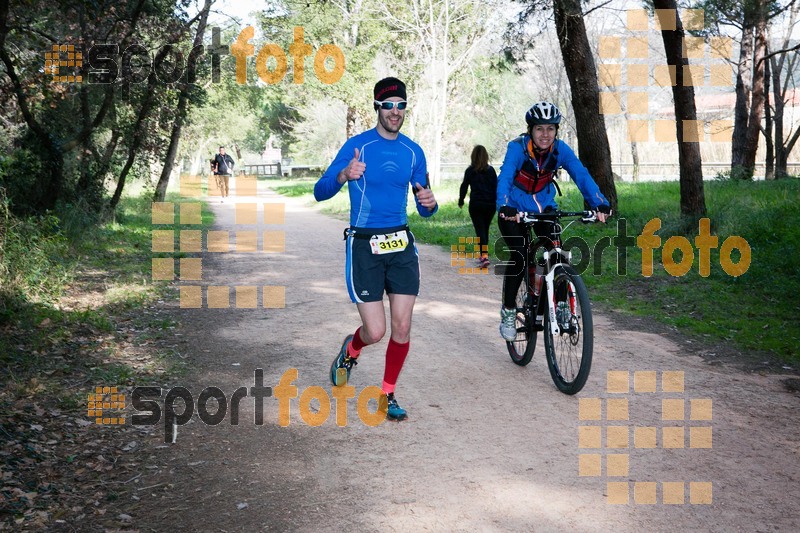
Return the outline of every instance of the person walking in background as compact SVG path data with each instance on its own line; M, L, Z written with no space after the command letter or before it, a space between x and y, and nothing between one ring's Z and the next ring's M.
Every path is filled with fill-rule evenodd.
M234 162L231 156L226 153L224 145L219 147L219 152L214 159L214 175L217 176L217 181L222 197L227 197L229 193L229 178L233 172Z
M481 268L486 268L490 265L488 251L484 252L484 246L488 247L489 229L496 211L496 195L498 179L495 169L488 164L488 153L484 146L476 144L471 155L471 165L466 169L460 189L458 204L459 208L463 207L467 191L471 187L468 209L476 235L479 239L481 255L477 262Z
M350 227L345 230L346 246L345 279L351 301L357 305L362 324L351 334L346 336L331 366L330 379L335 386L344 385L358 361L362 349L381 340L387 330L383 293L387 292L390 308L391 334L386 353L382 389L385 395L387 419L400 420L407 418L406 410L399 406L394 394L396 383L409 351L412 314L420 284L419 259L414 237L407 224L408 189L413 190L417 212L424 217L430 217L439 209L436 200L428 185L426 158L420 146L401 133L407 106L405 84L396 78L384 78L375 85L373 106L377 114L377 126L347 140L314 188L315 200L321 201L331 198L347 183L350 201Z

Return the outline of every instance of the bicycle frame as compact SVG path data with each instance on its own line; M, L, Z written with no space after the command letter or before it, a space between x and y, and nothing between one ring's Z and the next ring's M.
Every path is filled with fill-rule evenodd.
M590 301L587 289L581 277L571 266L572 254L562 248L561 241L562 234L575 220L561 226L561 217L580 217L586 222L596 221L595 213L589 211L577 212L554 211L535 215L520 212L521 218L516 219L524 225L524 248L514 250L517 256L522 255L521 261L513 264L523 266L523 283L515 294L516 312L515 320L516 332L513 340L506 339L507 348L513 362L524 367L531 361L536 345L536 332L542 331L547 365L554 383L561 392L572 395L578 393L586 383L591 367L593 344L593 326ZM546 223L543 228L533 226L540 223ZM538 236L536 230L544 235Z
M571 265L571 252L562 250L559 245L551 250L546 250L544 255L547 269L543 282L546 285L547 291L540 291L539 300L546 294L547 298L548 313L550 318L551 334L556 335L560 334L560 328L556 319L556 314L554 294L554 279L556 267L560 265ZM553 254L557 254L556 257L567 257L567 263L560 261L551 265L550 258ZM571 289L569 298L571 310L574 311L574 289Z
M556 336L560 334L560 327L556 318L556 311L554 295L554 277L557 266L571 266L571 252L561 249L561 234L565 228L561 228L560 217L579 216L587 222L596 220L594 213L590 211L576 212L559 212L542 215L531 215L527 213L520 213L521 221L525 223L528 234L528 252L525 261L525 276L528 276L528 285L532 286L535 280L529 280L529 261L536 258L531 256L540 245L541 238L536 237L533 227L534 222L548 222L554 225L553 233L557 238L552 247L545 249L544 256L546 269L543 282L547 290L540 290L534 309L538 312L543 295L547 294L547 313L549 314L550 334ZM568 298L571 312L575 311L574 287L570 287ZM537 325L541 324L539 314L535 318ZM550 258L554 258L558 262L553 262Z

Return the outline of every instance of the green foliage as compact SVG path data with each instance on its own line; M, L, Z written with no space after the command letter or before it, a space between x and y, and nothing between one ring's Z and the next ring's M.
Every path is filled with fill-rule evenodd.
M191 42L186 5L166 0L112 5L81 0L68 0L57 5L39 0L11 3L3 14L3 52L8 54L13 75L19 79L19 87L10 82L11 72L3 73L0 88L0 106L5 137L0 144L5 155L0 163L0 185L6 188L13 212L18 215L43 214L61 202L85 202L97 209L104 203L106 179L118 174L134 142L136 119L148 99L155 102L146 115L144 140L138 146L135 154L140 163L163 151L165 134L174 117L174 84L160 78L153 86L147 83L155 51L170 43L177 43L185 59ZM120 47L121 52L137 46L141 53L134 55L131 74L120 54L114 58L119 69L115 83L98 79L94 74L80 82L55 82L49 69L43 68L44 53L56 44L71 46L84 54L84 63L97 42ZM192 91L193 101L202 98L203 89L196 85ZM62 69L61 75L78 72Z
M625 210L621 216L627 220L627 235L638 237L647 221L659 218L662 226L655 234L661 238L661 247L652 252L654 272L650 277L643 277L642 250L635 245L629 248L620 274L614 247L607 249L602 257L602 269L598 273L591 268L583 274L595 301L629 314L647 315L680 328L687 333L730 342L743 349L770 351L786 361L799 362L800 323L796 319L799 308L794 297L800 289L800 281L796 274L796 259L800 254L800 216L796 211L796 199L800 191L800 180L750 181L706 182L706 197L711 235L718 238L718 245L710 251L710 273L706 278L699 274L700 254L694 239L700 232L697 223L688 232L677 208L679 183L619 184L620 204ZM662 252L664 244L672 236L686 237L692 245L694 257L689 272L681 276L671 276L664 267ZM738 235L749 243L751 264L743 275L734 278L721 267L720 248L725 240ZM596 225L583 231L591 249L603 237L615 238L617 227ZM672 258L678 264L683 258L677 251ZM573 186L564 191L568 196L576 194ZM737 262L741 257L734 251L730 261Z
M164 339L175 326L175 322L152 308L157 298L176 297L172 284L152 281L152 237L151 202L148 195L136 198L123 197L114 219L104 220L73 206L61 206L65 209L57 215L17 218L8 213L6 201L0 202L0 325L4 333L0 337L0 374L19 381L21 388L30 376L56 376L74 372L85 374L88 381L124 384L143 371L138 361L119 360L119 351L114 338L119 335L118 322L122 316L134 344ZM169 350L160 350L144 370L150 373L172 370L177 360ZM51 394L66 408L74 408L73 392ZM65 293L81 304L56 305L57 298ZM203 229L213 222L212 213L203 209ZM7 388L7 380L0 380L0 391ZM27 396L29 391L18 390Z
M38 213L47 182L48 172L48 155L34 135L26 134L18 141L23 147L13 149L6 155L0 157L0 187L4 188L10 211L15 214L22 216Z
M743 181L753 181L753 169L747 169L743 166L737 165L726 171L718 172L714 177L714 179L722 181L726 180Z
M300 181L295 180L289 181L280 182L283 184L271 186L272 189L279 194L289 197L299 197L313 194L314 181Z
M67 242L59 227L59 220L51 215L41 215L24 218L17 218L9 212L9 205L4 190L0 187L0 250L0 322L4 321L7 316L23 302L50 303L61 294L65 284L69 279L69 263Z

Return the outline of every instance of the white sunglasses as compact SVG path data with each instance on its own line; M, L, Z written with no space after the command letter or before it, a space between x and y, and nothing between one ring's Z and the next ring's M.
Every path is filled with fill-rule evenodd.
M407 101L401 101L397 102L389 101L373 101L376 108L380 108L386 110L393 110L396 104L398 110L402 110L406 109L407 105Z

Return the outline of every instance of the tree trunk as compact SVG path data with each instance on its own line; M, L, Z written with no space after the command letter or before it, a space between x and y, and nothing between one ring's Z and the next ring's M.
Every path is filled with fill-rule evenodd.
M675 11L676 21L676 30L663 30L662 33L668 65L676 65L676 83L672 88L676 121L680 174L680 206L681 214L693 221L705 216L706 209L699 142L684 141L684 125L694 124L697 119L693 85L684 86L684 66L688 65L688 60L683 57L682 46L685 35L675 0L654 0L655 9L667 9Z
M156 72L168 54L170 49L166 46L160 49L154 60L152 68L148 76L148 86L143 96L143 100L137 116L136 122L133 129L133 136L129 145L127 159L120 172L115 190L109 205L112 211L115 209L118 204L125 185L127 176L135 161L135 159L142 144L145 135L144 126L147 119L150 115L152 109L155 102L156 92L156 85L160 82L157 77Z
M800 127L798 127L792 136L787 144L785 149L783 153L784 158L782 162L784 171L785 171L789 154L791 153L795 145L800 138ZM788 176L788 172L786 175Z
M156 186L153 201L156 202L163 202L165 198L167 186L175 164L182 128L188 109L188 96L187 92L182 90L179 96L177 108L169 143L165 156L164 166Z
M754 64L752 98L742 161L742 165L747 173L752 176L754 170L762 119L764 112L764 105L765 99L764 84L765 60L767 43L766 38L766 5L762 0L757 8L754 43Z
M113 155L121 136L121 130L115 124L112 130L112 136L105 150L105 152L99 162L97 173L101 184L104 184L106 176L110 168Z
M631 142L631 152L633 164L633 172L632 179L633 183L638 183L639 179L640 169L640 163L638 151L638 146L637 142Z
M356 122L357 112L355 106L347 105L346 126L346 138L348 139L352 137L356 134Z
M88 197L91 201L96 200L95 195L98 192L92 181L90 161L91 161L90 155L93 150L91 143L91 137L86 137L81 143L80 152L77 157L80 168L77 189L83 196ZM79 91L82 126L85 129L91 127L91 121L88 100L87 88L86 84L82 84Z
M604 117L599 111L599 90L597 73L583 20L583 16L579 0L554 0L555 21L561 50L566 72L570 82L572 106L575 114L578 152L580 158L610 203L613 210L618 211L617 195L612 171L610 149L607 136Z
M28 98L17 74L14 63L5 48L6 39L11 29L7 24L9 12L9 3L5 1L0 1L0 60L4 64L7 75L12 83L13 90L21 113L27 125L39 141L47 156L45 166L49 167L48 178L43 191L36 200L36 209L48 210L53 208L60 196L63 184L63 155L56 141L35 117L28 104Z
M793 136L790 127L788 134L784 131L784 123L786 94L796 68L798 55L784 52L770 58L768 67L771 72L772 90L774 106L774 115L773 119L774 127L775 175L776 179L788 177L787 167L789 154L794 144L791 140ZM790 14L790 18L786 26L788 28L794 28L800 9L800 5L796 3ZM779 48L784 51L791 48L791 33L788 29ZM784 81L780 80L784 69L787 73ZM790 137L790 143L785 143L786 137Z
M91 173L90 156L94 151L91 140L91 136L88 136L81 141L80 152L77 158L79 162L79 178L77 186L77 191L83 197L88 199L91 204L98 206L102 201L102 187L98 187ZM91 121L89 103L88 88L87 84L80 84L79 97L82 125L82 129L86 130L91 128ZM83 6L79 7L79 22L81 29L81 34L86 36L87 32L86 28L87 23Z
M775 146L773 142L773 127L774 123L770 103L770 61L764 61L765 66L764 73L764 96L765 124L763 132L765 138L766 146L765 180L775 180L775 171L774 167L775 161Z
M734 127L732 135L732 144L731 167L733 171L735 167L742 166L746 144L746 135L748 123L750 96L750 92L752 85L752 65L754 22L746 13L743 25L742 40L740 48L740 56L738 64L736 83L736 101L734 111Z
M185 82L181 86L175 118L168 148L166 153L164 165L154 193L154 202L160 202L164 201L169 180L177 153L182 129L188 109L189 94L196 77L198 50L202 50L203 37L210 8L214 0L205 0L203 8L200 13L198 25L191 52L188 57Z

